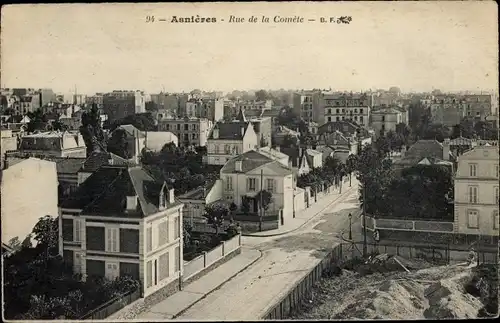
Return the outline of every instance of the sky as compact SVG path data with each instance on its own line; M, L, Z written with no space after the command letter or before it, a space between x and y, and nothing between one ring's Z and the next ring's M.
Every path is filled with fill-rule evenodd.
M51 88L58 92L76 91L87 94L117 90L144 90L153 94L163 89L168 92L187 91L194 89L227 91L257 89L301 89L324 88L353 91L399 86L405 92L438 89L443 91L478 90L498 90L498 57L497 6L495 2L437 2L251 3L106 4L11 5L2 7L1 44L1 87ZM216 17L217 23L169 23L173 16L185 16ZM277 24L272 22L275 16L287 17L304 16L304 23ZM319 18L351 16L351 24L320 23ZM259 19L257 23L228 23L230 15L247 19L253 15ZM145 16L155 16L155 22L147 24ZM262 15L270 18L270 23L261 23ZM164 17L168 22L159 22Z

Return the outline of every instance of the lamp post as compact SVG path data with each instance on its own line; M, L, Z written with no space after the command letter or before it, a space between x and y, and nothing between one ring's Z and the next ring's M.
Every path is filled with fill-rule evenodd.
M352 240L352 214L350 213L348 214L349 222L349 240Z

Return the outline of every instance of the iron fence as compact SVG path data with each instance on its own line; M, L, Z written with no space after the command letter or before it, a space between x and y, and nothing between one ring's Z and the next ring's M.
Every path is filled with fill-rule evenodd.
M105 303L93 310L80 317L80 320L101 320L105 319L114 313L126 306L137 300L141 297L141 292L139 288L135 290L115 298Z

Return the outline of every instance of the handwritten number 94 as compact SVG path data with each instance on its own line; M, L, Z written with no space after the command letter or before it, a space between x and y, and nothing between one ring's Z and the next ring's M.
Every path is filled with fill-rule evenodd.
M147 23L151 23L155 21L155 17L153 16L146 16L146 21Z

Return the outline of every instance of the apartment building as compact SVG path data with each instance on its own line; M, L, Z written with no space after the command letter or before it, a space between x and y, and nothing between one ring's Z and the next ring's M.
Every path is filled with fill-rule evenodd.
M174 116L182 117L185 110L186 105L189 99L189 95L187 94L165 93L161 92L157 94L151 94L151 101L155 103L155 104L158 109L158 119L161 119L166 116Z
M85 103L90 106L93 104L97 104L99 108L102 108L103 106L104 93L97 93L91 96L87 96L85 99Z
M207 154L204 158L204 163L211 165L223 165L231 159L236 156L259 147L259 140L257 135L251 122L229 122L231 123L218 122L213 128L207 140Z
M460 121L464 118L475 120L485 121L488 116L492 115L492 104L491 95L463 95L448 94L444 95L438 95L433 98L430 105L431 111L431 119L433 123L442 124L448 126L452 126L460 123Z
M293 94L293 110L295 114L299 116L307 122L315 122L322 125L325 121L325 110L321 106L321 91L304 91L302 92Z
M360 94L344 93L323 93L321 97L321 108L324 112L324 120L321 122L317 122L321 125L328 122L349 120L355 122L356 124L368 127L370 119L371 104L370 103L370 96L365 93Z
M251 117L247 118L246 113L243 109L241 109L237 118L236 121L237 122L245 123L250 121L257 135L259 142L259 146L263 147L267 146L271 146L272 128L272 119L269 117Z
M476 236L489 237L498 237L499 231L499 147L486 144L475 148L466 152L458 157L458 161L457 172L454 181L455 214L454 227L456 233Z
M194 117L207 119L214 123L223 119L224 115L224 100L219 98L193 98L186 102L185 109L179 116L192 118Z
M12 104L12 107L16 114L23 115L29 112L33 112L41 108L40 95L38 94L34 94L30 95L26 95L22 96Z
M140 91L114 91L109 93L104 94L103 99L103 109L104 113L108 115L108 120L111 122L121 119L129 115L131 115L145 112L145 102L144 93Z
M177 136L179 146L188 146L192 145L197 146L206 146L209 133L213 126L213 123L206 118L186 117L184 118L175 118L163 119L158 121L158 131L164 131L171 132Z
M146 297L162 289L168 295L178 289L178 282L181 278L183 269L182 224L183 205L174 196L174 191L164 183L156 181L150 174L140 167L112 166L102 166L85 181L71 197L59 205L59 225L60 231L59 250L65 261L72 267L74 272L82 275L83 279L93 276L104 277L108 279L114 279L121 276L128 275L141 281L142 296Z

